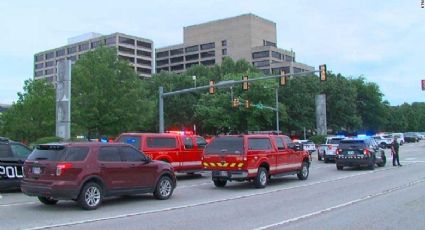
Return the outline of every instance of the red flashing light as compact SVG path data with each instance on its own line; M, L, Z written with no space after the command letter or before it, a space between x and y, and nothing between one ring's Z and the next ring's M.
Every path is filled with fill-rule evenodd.
M363 152L364 155L369 156L369 152L370 153L368 149L364 149Z

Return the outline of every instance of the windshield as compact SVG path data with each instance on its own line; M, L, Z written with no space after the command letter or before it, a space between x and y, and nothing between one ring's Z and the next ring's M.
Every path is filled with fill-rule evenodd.
M330 139L329 142L329 144L339 144L341 140L342 139Z
M211 154L224 154L222 155L231 154L243 154L243 137L223 136L225 137L216 137L211 143L206 146L205 153L206 155Z

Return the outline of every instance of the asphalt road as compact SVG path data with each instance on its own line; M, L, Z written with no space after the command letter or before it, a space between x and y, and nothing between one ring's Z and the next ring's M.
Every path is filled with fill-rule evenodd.
M61 201L55 206L45 206L33 197L28 197L18 192L0 193L0 229L45 229L49 228L64 229L185 229L304 229L425 229L425 141L403 145L400 150L402 167L393 167L388 149L386 153L388 161L385 167L372 170L352 168L346 168L342 171L337 170L334 163L327 164L317 161L317 154L314 155L309 178L305 181L299 181L295 175L272 179L266 189L254 189L251 183L231 182L224 188L215 188L208 173L191 176L182 174L178 176L178 185L171 199L163 201L155 200L151 194L122 198L107 199L97 211L83 211L72 201Z

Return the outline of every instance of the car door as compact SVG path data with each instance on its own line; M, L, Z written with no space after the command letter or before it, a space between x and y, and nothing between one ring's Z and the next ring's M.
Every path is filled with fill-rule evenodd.
M134 148L127 146L120 147L121 158L126 165L128 169L126 174L126 178L128 178L129 182L128 187L134 189L152 189L155 185L155 174L157 169L156 165L151 163L151 162L145 155Z
M302 163L301 154L302 154L301 151L296 151L293 149L295 145L295 143L287 136L282 136L286 145L288 148L289 161L288 170L290 171L297 170L301 168L301 161Z
M276 136L272 137L274 138L278 151L276 161L277 161L276 166L276 171L277 173L281 173L289 171L291 167L290 164L290 158L292 149L289 149L285 144L283 138L280 136Z
M267 161L270 167L270 169L276 169L277 159L277 151L275 151L273 146L269 137L250 137L247 139L248 143L248 158L252 158L248 160L248 167L252 169L252 168L257 169L259 165L261 159L267 159Z
M100 175L106 184L109 190L113 192L114 191L126 188L129 183L132 183L130 178L127 177L130 171L127 163L122 161L120 151L118 146L100 146L98 152L98 159L100 167Z
M15 174L16 178L22 178L23 176L23 164L26 159L31 152L31 150L25 146L21 144L17 143L11 143L10 146L12 154L12 157L16 163L15 168Z
M177 136L171 135L162 136L158 135L149 135L144 138L144 153L149 156L156 160L160 160L168 162L177 170L181 170L181 160L182 162L180 151L179 143L177 139Z

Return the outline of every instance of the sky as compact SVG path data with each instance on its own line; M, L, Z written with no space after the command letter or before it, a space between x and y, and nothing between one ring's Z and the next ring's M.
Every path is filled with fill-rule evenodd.
M53 0L0 0L0 104L10 104L18 99L17 92L23 92L24 80L33 78L33 61L35 53L66 45L68 38L91 32L106 34L118 32L153 40L156 48L183 43L183 27L238 15L251 13L275 22L277 31L277 47L295 51L297 60L317 68L321 64L326 64L328 70L349 77L364 77L366 81L376 83L390 105L399 105L404 103L425 102L425 91L421 91L421 80L425 78L425 9L421 8L421 0L360 0L352 1L330 0L299 0L295 1L285 0L181 0L177 1L167 0L146 1L142 0L123 0L117 1L95 0L88 1L84 0L63 1Z

